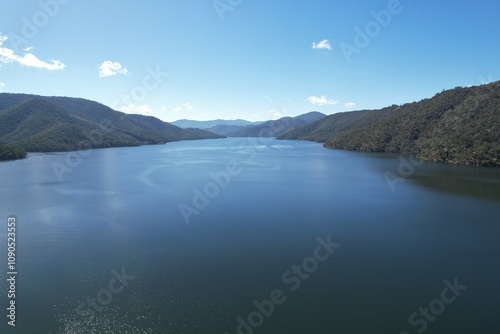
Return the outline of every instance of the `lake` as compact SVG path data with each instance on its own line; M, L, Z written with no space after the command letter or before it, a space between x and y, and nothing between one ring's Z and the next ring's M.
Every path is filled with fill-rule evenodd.
M214 140L174 142L165 145L105 149L76 153L32 154L25 160L0 163L0 242L1 332L30 334L111 333L317 333L401 334L424 333L500 333L500 169L456 166L417 161L411 157L383 154L367 154L326 149L316 143L257 138L230 138ZM16 217L17 280L16 285L16 328L7 325L7 218Z

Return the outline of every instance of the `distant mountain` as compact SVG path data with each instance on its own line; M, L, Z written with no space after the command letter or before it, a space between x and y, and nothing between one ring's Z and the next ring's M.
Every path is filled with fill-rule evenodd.
M0 144L8 144L32 152L67 151L89 148L97 148L157 144L180 140L192 139L221 138L213 133L182 129L153 117L140 115L131 115L116 111L99 103L85 99L62 97L45 97L33 95L0 93Z
M222 125L216 125L216 126L205 129L206 130L223 136L227 136L229 134L243 129L248 126L229 125L225 125L221 124Z
M500 81L489 84L464 88L460 87L442 92L429 99L397 106L396 105L378 110L355 111L335 114L282 135L278 139L299 139L325 142L325 147L369 152L415 153L420 159L468 165L500 166Z
M185 128L187 129L183 129L190 134L190 137L193 136L204 139L210 139L225 138L225 136L222 136L206 130L197 128Z
M211 139L222 138L218 135L205 130L194 128L187 128L183 129L169 123L164 122L156 118L151 116L140 115L134 114L136 115L128 115L128 117L138 124L144 127L149 127L154 130L159 131L163 133L167 133L176 137L176 140L205 139Z
M222 120L222 119L206 121L199 121L183 119L182 120L178 120L170 123L181 128L196 128L208 130L210 128L221 125L232 126L242 126L255 125L263 122L252 122L240 119L234 120Z
M327 116L319 112L309 112L309 113L294 117L284 117L280 119L272 121L268 121L258 125L248 126L226 133L227 136L232 137L277 137L287 132L323 118Z
M349 112L337 113L326 117L320 120L298 128L288 132L278 137L278 139L293 139L306 140L320 142L325 142L333 138L341 135L354 129L374 123L394 111L398 106L394 106L378 110L365 110Z

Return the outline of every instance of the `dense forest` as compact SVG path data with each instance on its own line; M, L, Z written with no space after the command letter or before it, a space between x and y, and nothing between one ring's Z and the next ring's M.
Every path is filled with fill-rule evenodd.
M199 129L182 129L153 117L140 115L131 115L116 111L96 102L78 98L56 97L44 97L32 95L1 93L0 98L0 144L10 144L30 152L45 152L68 151L84 149L142 145L151 144L162 144L173 141L195 139L220 138L221 136Z
M283 117L277 120L268 121L260 124L241 127L239 127L236 131L222 132L229 137L276 137L284 134L285 133L313 122L320 120L327 116L321 113L313 111L305 114L294 117Z
M327 148L354 150L365 152L415 153L418 158L439 162L480 166L500 166L500 81L489 84L464 88L460 87L442 92L431 98L398 106L394 105L383 109L348 112L331 115L324 119L284 134L280 139L298 139L324 142Z
M0 161L11 160L22 159L26 157L27 155L26 151L24 150L11 145L1 145L0 143Z

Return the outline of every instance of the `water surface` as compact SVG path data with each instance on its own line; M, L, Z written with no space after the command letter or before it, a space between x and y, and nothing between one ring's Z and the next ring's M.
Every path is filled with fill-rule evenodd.
M272 314L251 330L255 333L415 333L426 324L425 333L499 333L500 279L500 173L497 169L418 163L407 173L400 174L401 158L393 155L367 154L324 149L320 144L296 141L228 138L220 140L188 141L156 146L106 149L86 152L81 160L68 153L30 155L27 160L0 163L0 219L5 223L11 214L18 219L18 325L7 333L237 333L238 317L247 320L257 309L253 303L270 299L272 291L280 290L285 301L275 306ZM296 286L283 278L284 273L313 255L320 239L328 238L341 246ZM418 325L408 323L409 316L440 298L447 281L455 280L468 287L432 321L417 316ZM120 292L110 294L112 299L103 306L110 281L115 277L112 271L134 276ZM0 281L6 280L5 233L1 237ZM54 162L68 167L63 174L54 172ZM100 310L92 309L87 298L96 298ZM401 177L391 188L386 175ZM186 220L179 207L194 209ZM0 299L5 311L6 291L3 284ZM2 332L8 328L3 314Z

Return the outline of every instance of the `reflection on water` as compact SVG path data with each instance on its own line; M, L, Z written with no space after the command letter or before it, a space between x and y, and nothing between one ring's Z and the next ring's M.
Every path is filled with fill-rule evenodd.
M36 155L25 160L0 164L0 218L15 214L18 219L19 302L20 318L16 333L66 334L87 333L210 334L237 333L238 317L246 317L256 310L254 302L268 300L273 289L285 290L287 300L253 332L299 334L362 333L377 334L417 332L408 322L409 315L439 296L445 279L453 281L455 277L470 287L437 320L429 324L426 334L494 333L499 327L496 310L500 309L500 278L499 169L420 163L392 191L384 175L387 171L398 175L399 156L383 154L365 154L325 149L318 143L230 138L130 148L95 150L59 182L51 166L54 161L64 163L65 154ZM342 245L334 257L300 280L301 287L292 293L282 281L282 274L294 266L308 263L318 237L327 238ZM102 289L109 289L110 270L124 268L137 277L91 320L78 314L75 309L89 297L96 298ZM181 202L192 207L197 193L206 192L207 183L215 186L216 178L220 187L186 225L179 209ZM237 162L241 171L227 179L221 178L231 160ZM5 267L4 248L7 236L0 231L0 269ZM0 270L0 281L5 282L6 270ZM10 333L2 321L0 333ZM3 288L0 301L6 300Z
M383 153L359 153L359 156L374 160L374 165L376 165L380 173L386 175L389 179L388 184L395 192L405 183L435 191L473 198L481 198L494 201L500 201L500 168L492 167L481 167L457 165L424 161L416 159L414 156Z
M433 163L426 163L417 168L415 173L409 177L416 185L425 187L439 191L443 191L459 195L478 197L490 200L500 201L500 168L485 167L452 166Z

